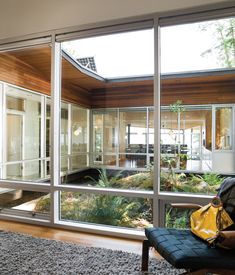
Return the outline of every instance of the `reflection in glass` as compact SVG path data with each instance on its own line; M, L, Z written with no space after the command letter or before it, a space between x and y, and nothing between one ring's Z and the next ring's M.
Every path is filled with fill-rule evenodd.
M61 145L61 155L65 155L68 154L68 137L69 139L68 130L69 132L68 125L68 105L64 104L62 104L61 115L61 135L60 139Z
M111 153L115 153L117 149L117 110L106 110L104 111L94 111L93 114L93 151L96 152L103 153L101 152ZM101 156L101 161L102 159L102 153Z
M6 99L6 108L11 110L15 110L24 112L25 110L25 105L24 107L25 101L25 100L21 98L16 98L12 96L7 96Z
M119 165L120 167L131 168L145 168L147 163L146 156L145 154L126 154L120 154L119 157Z
M231 150L232 148L232 108L230 107L228 108L222 107L218 108L216 108L216 149L219 150Z
M6 141L6 158L7 162L5 168L3 177L9 179L22 180L20 179L29 180L36 180L46 178L44 167L45 162L39 159L43 156L42 139L42 106L41 104L42 96L27 91L22 89L7 85L5 86L6 96L6 131L5 135Z
M72 106L71 129L72 133L71 132L72 140L72 154L77 153L86 153L88 149L87 146L87 110L73 105Z
M65 175L67 179L68 174L76 172L80 169L87 167L88 163L88 154L87 156L88 148L88 110L84 108L79 107L73 104L62 102L61 115L61 170L62 182L65 183L63 179Z
M22 160L22 156L23 130L22 128L23 124L23 117L22 115L12 114L8 114L7 117L7 140L6 138L7 146L7 161L17 161Z
M49 155L50 138L47 134L49 130L50 113L47 112L46 102L50 94L51 46L44 44L30 47L19 48L0 53L1 61L1 82L0 86L1 92L1 106L0 111L2 120L1 125L1 134L0 139L2 151L1 179L25 180L30 181L48 181L48 177L46 171L46 159ZM44 62L37 62L42 59Z
M87 155L85 154L82 155L82 154L79 155L71 156L71 169L72 171L77 170L83 168L87 166Z
M31 191L19 190L8 188L0 188L0 207L2 212L5 209L9 209L14 210L31 212L36 218L36 213L43 213L48 214L50 211L50 196L48 193L42 192Z
M197 160L202 162L201 165L203 165L203 161L210 159L212 136L211 132L212 118L212 108L208 106L209 107L199 107L195 108L191 107L186 108L181 118L180 123L180 127L178 130L178 123L176 119L171 115L174 115L168 109L162 110L161 115L161 153L165 156L176 157L180 148L180 155L187 155L187 159L192 167L194 163L196 167L191 169L197 170L198 165L192 160Z
M119 135L119 151L123 153L124 152L128 151L130 153L146 153L146 146L147 142L146 138L147 134L147 109L143 109L143 110L138 108L137 110L120 110L120 117L119 126L120 130Z

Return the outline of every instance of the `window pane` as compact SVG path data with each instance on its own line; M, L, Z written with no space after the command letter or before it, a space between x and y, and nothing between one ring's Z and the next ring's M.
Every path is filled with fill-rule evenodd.
M76 153L81 152L86 153L88 149L87 146L87 110L85 109L79 108L73 105L72 106L72 116L71 120L72 120L71 124L72 138L72 153Z
M219 150L231 150L232 148L232 136L233 132L232 123L232 107L228 108L222 107L224 108L216 108L216 149Z
M68 154L69 135L68 134L69 129L68 128L68 105L66 104L62 104L61 115L61 140L60 138L61 144L61 155L65 155Z
M9 96L7 96L6 101L6 105L7 109L22 111L25 111L24 104L24 99L20 98L16 98Z
M0 205L1 213L5 213L3 211L10 210L12 214L17 215L24 215L23 212L31 213L33 217L38 218L37 214L45 214L44 218L49 220L50 204L50 196L48 193L42 192L31 191L11 189L12 188L0 188Z
M145 154L131 154L127 153L129 154L120 154L119 157L119 164L121 167L130 168L145 168L147 163L146 156Z
M233 53L233 35L235 18L227 18L223 19L188 24L165 27L161 29L161 57L164 62L162 62L161 67L163 73L170 73L192 71L201 71L215 69L230 68L234 67L235 63ZM198 43L199 40L202 43Z
M190 216L195 209L193 210L185 208L176 208L169 206L171 205L166 205L165 210L165 226L169 228L189 229L190 227Z
M120 142L119 147L119 151L122 152L126 152L128 149L128 153L146 153L146 146L147 142L146 138L147 134L147 112L146 108L141 110L137 109L138 110L121 110L120 113L120 119L119 126L120 130L119 137Z
M119 196L99 195L82 193L74 192L61 192L61 201L60 210L61 220L79 222L85 222L95 224L111 225L116 226L134 228L141 229L152 224L152 201L148 199L138 198L128 198Z
M234 40L232 34L235 29L235 23L234 18L226 18L217 20L165 27L161 28L161 124L161 164L161 190L166 191L209 194L215 194L217 188L224 178L234 173L234 167L235 157L233 151L233 106L235 99L232 93L233 88L234 73L232 69L235 65L234 60L232 41ZM201 41L199 45L194 41Z
M72 172L74 170L78 170L87 166L87 155L85 154L83 155L71 156L71 168Z
M143 30L124 32L81 39L62 43L63 50L67 53L84 69L94 72L98 75L107 78L128 77L132 76L153 75L153 61L154 59L153 54L154 50L153 43L153 29L146 29L148 30Z
M83 106L89 110L91 115L88 120L92 123L87 127L87 136L90 141L88 153L88 165L76 170L76 161L72 158L79 157L86 152L74 150L76 146L72 140L71 148L73 148L69 154L69 166L67 176L65 171L67 161L63 158L63 170L62 177L67 177L67 181L73 184L98 186L99 177L95 176L94 179L97 184L92 181L87 183L88 176L92 177L91 167L99 170L106 170L108 175L107 181L105 185L110 188L137 189L152 189L152 177L146 167L153 159L153 106L153 80L152 75L145 74L138 78L139 75L134 73L136 69L141 70L148 67L146 71L152 71L154 58L150 58L151 62L146 62L148 58L143 47L144 59L139 58L142 53L138 52L138 66L135 66L130 60L130 55L128 55L128 62L124 67L123 59L126 49L134 42L128 38L138 35L139 38L142 34L143 43L150 47L147 55L153 54L153 29L140 31L124 33L120 36L116 34L76 40L62 43L62 97L76 107ZM116 79L109 80L105 78L101 77L100 71L102 67L107 65L106 61L114 61L113 56L110 60L109 52L104 50L107 46L107 37L109 41L115 37L118 47L115 56L123 62L115 64L114 68L122 71L121 74L116 75ZM114 186L112 180L112 171L119 173L121 170L127 170L122 176L123 180ZM132 71L129 78L120 78L127 66ZM134 179L129 179L128 184L124 183L124 179L130 170ZM90 50L96 52L102 49L103 53L102 59L99 59L98 54L92 55ZM82 129L73 129L74 133L71 133L71 139L73 140L73 134L78 132ZM149 137L148 127L151 128L151 140ZM86 42L87 47L81 47L82 42ZM78 115L71 115L78 120ZM85 56L84 51L91 53ZM149 38L149 34L151 37L148 41L143 38ZM134 181L138 177L140 181ZM111 67L107 67L109 72ZM147 113L150 109L151 114ZM73 123L71 120L71 128Z
M48 138L46 138L46 99L50 94L51 83L50 82L51 72L51 48L48 44L43 46L27 47L0 53L1 62L0 65L0 79L4 84L1 88L1 102L3 106L1 113L2 120L1 129L2 130L0 139L3 159L2 160L1 179L8 179L32 181L43 181L48 182L48 177L45 170L46 157L49 157L49 145L47 145ZM50 114L47 119L50 120Z
M93 136L94 134L93 141L94 151L97 152L115 153L117 149L117 111L115 110L108 110L104 111L94 111L93 114Z
M136 190L153 190L153 166L148 166L148 168L141 171L136 171L136 169L127 169L123 170L114 168L107 163L101 168L93 168L85 169L72 173L65 175L62 179L63 184L74 184L80 186L92 186L96 188L108 188Z
M7 117L7 139L6 137L7 145L7 161L13 161L22 160L23 158L22 152L23 134L23 127L22 129L23 123L23 119L22 115L8 114Z

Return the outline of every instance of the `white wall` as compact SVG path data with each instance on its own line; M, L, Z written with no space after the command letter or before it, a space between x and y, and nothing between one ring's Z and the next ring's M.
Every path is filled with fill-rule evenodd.
M109 20L129 17L157 12L167 11L209 4L224 2L230 2L227 0L0 0L0 39L13 37L56 29L104 21Z

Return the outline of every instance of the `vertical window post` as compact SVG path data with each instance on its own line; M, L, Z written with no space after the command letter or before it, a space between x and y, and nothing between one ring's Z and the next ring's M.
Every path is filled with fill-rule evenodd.
M52 106L51 119L51 146L50 150L51 166L51 210L51 221L53 224L57 222L59 218L59 193L55 188L60 182L60 115L61 107L60 109L61 91L61 44L55 41L55 36L52 36L52 44L51 77L51 93L52 103L51 108Z

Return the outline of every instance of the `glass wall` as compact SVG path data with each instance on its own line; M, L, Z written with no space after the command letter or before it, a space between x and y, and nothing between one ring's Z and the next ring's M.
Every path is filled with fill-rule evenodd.
M218 150L232 150L233 144L233 111L232 107L216 107L215 112L215 123L216 127L215 132L215 149Z
M5 136L6 146L6 165L4 168L4 173L3 178L10 179L16 179L33 180L44 179L46 178L45 171L45 159L41 159L41 136L42 126L41 122L42 114L41 102L43 97L21 89L7 85L5 86L6 108L6 132Z
M114 109L98 110L92 111L93 131L93 144L92 151L94 155L93 161L94 165L101 165L121 167L125 169L136 169L141 168L146 169L147 164L151 164L153 161L154 139L153 110L150 108L137 108L119 109L120 108ZM111 161L106 161L108 157ZM117 155L120 157L117 159Z
M233 48L227 40L232 35L228 30L235 30L234 18L227 18L217 20L163 27L161 29L161 40L160 44L161 50L161 142L161 187L161 191L167 191L206 194L215 194L218 187L225 177L235 173L233 143L234 107L230 105L235 102L235 97L230 95L229 81L226 76L233 73L234 61ZM224 83L221 82L222 78L227 79ZM201 41L199 45L196 41Z
M50 151L50 105L49 101L51 86L50 88L51 68L51 47L47 44L38 46L26 47L15 50L9 50L0 52L0 103L0 144L1 151L0 158L0 204L1 214L17 217L24 217L42 220L49 220L50 208L50 192L49 188L50 180L50 171L49 167ZM48 203L42 209L40 205L42 200Z
M86 222L94 224L110 225L115 226L142 229L147 226L151 225L153 221L152 216L152 200L148 199L140 198L130 198L122 196L117 196L101 194L91 194L76 192L61 192L60 195L61 204L60 205L61 220L67 221L82 222Z
M153 224L152 208L153 170L146 167L153 159L153 82L152 78L153 72L153 29L139 30L95 36L68 41L62 43L62 97L73 103L68 113L68 125L71 125L71 133L68 132L68 139L71 139L71 149L68 142L69 168L67 174L62 173L61 183L67 183L65 192L62 184L60 187L60 210L59 221L107 225L131 228L143 228L145 224ZM142 105L142 101L128 94L134 95L141 81L137 78L143 75L148 78L149 100ZM61 116L61 138L64 138L67 127ZM61 140L61 160L64 156L64 146ZM134 87L132 80L134 75L137 79ZM117 194L117 189L122 189L122 195ZM136 189L140 191L140 195L133 194ZM61 172L65 165L61 163Z
M117 152L117 146L118 128L117 122L118 118L118 114L117 110L103 110L99 111L93 111L92 114L93 122L92 126L93 130L93 148L92 152L93 156L93 163L99 165L103 165L116 166L117 156L116 158Z
M50 95L50 48L47 46L40 46L26 49L7 51L7 53L0 53L1 59L5 61L1 63L1 72L7 66L11 66L11 73L0 74L0 82L2 79L2 86L1 99L2 105L0 109L2 120L2 125L0 134L2 146L1 155L2 162L1 171L1 179L36 182L49 182L49 175L47 167L47 157L50 157L49 146L49 139L50 125L46 122L50 120L50 113L46 115L46 101L47 95ZM44 59L44 64L38 64L38 58ZM48 125L47 129L44 125Z
M113 175L113 183L110 187L129 189L142 189L153 190L153 168L154 146L153 113L152 108L137 108L116 109L96 110L92 111L93 131L93 141L92 154L95 156L91 165L100 168L102 167L102 175L105 174L108 178Z
M72 171L87 167L88 163L87 155L88 151L88 113L87 109L81 108L77 106L73 105L71 105L71 166L70 170Z
M61 108L61 134L60 138L61 144L61 173L63 184L68 180L68 175L84 168L88 167L88 129L89 125L88 116L88 110L85 108L81 108L74 104L69 104L62 101Z
M147 163L146 153L147 155L147 110L145 107L144 109L138 108L139 109L127 110L120 110L119 128L120 130L119 134L119 138L120 166L125 167L131 167L144 168ZM120 154L124 152L126 154Z
M172 200L179 201L178 192L183 201L191 200L197 202L214 194L224 177L235 174L234 140L234 115L235 111L234 84L234 58L231 40L222 40L231 35L227 29L234 26L234 18L161 27L160 43L161 53L155 59L161 63L160 86L160 129L155 128L158 110L154 103L153 96L157 97L154 87L154 53L154 34L152 28L144 30L121 32L95 35L95 30L91 30L82 38L61 43L62 49L59 54L57 46L53 50L61 60L61 68L57 68L59 61L53 55L53 86L57 96L51 98L51 46L29 47L0 53L0 147L0 207L4 213L16 211L18 216L23 216L28 211L32 218L40 214L50 217L51 224L59 223L70 226L72 221L77 226L107 225L138 229L157 224L157 216L161 217L160 222L173 227L184 221L186 214L166 208L158 216L162 203L168 204ZM60 69L62 69L60 102L52 102L60 96L57 87ZM160 134L160 144L154 144L154 135ZM51 173L51 163L55 172L55 164L60 161L57 173ZM153 187L155 181L157 185L160 177L160 191ZM60 106L57 114L52 112L54 107ZM160 153L160 163L153 159ZM55 140L60 141L59 148L55 148ZM55 133L50 132L53 124ZM60 118L60 125L54 122ZM159 152L153 151L159 146Z
M50 194L43 192L34 191L17 189L5 188L0 188L0 214L13 214L21 216L25 216L31 217L49 219L50 209Z

